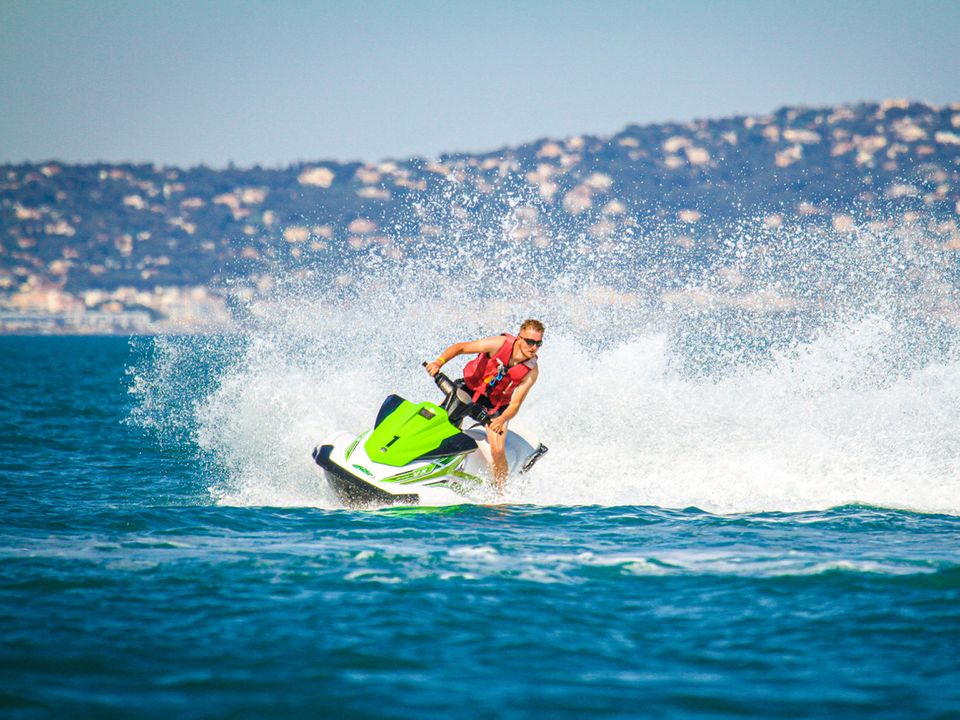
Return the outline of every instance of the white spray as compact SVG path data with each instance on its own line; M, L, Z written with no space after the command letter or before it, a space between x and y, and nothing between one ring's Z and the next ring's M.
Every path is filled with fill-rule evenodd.
M530 205L515 202L485 227L448 227L438 236L405 241L405 259L352 270L349 285L332 285L307 271L293 281L279 272L276 291L253 304L239 334L221 338L157 338L150 361L132 369L137 421L196 444L211 465L211 496L223 504L337 506L309 454L315 444L337 429L359 431L370 425L383 398L393 392L412 399L436 399L436 389L419 364L454 341L514 330L524 317L539 317L547 326L539 380L518 420L536 429L550 450L533 472L509 483L505 503L694 506L713 512L800 511L852 503L960 514L960 365L957 292L950 275L951 257L924 237L885 230L833 238L799 229L757 239L745 221L727 232L728 255L670 275L627 262L657 237L632 235L602 251L584 252L581 237L554 236L544 249L511 236ZM219 361L199 379L192 363L213 354Z

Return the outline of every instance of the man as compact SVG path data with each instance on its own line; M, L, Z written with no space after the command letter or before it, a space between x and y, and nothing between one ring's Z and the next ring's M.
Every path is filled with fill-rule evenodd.
M442 365L460 355L477 353L477 357L468 363L464 370L464 384L473 394L474 401L483 405L493 418L486 428L492 459L494 480L499 491L504 488L508 472L505 450L505 442L508 423L518 412L525 398L538 378L537 351L543 342L544 325L539 321L530 319L523 322L517 336L504 334L473 341L456 343L445 349L437 359L427 364L426 369L431 376L437 375Z

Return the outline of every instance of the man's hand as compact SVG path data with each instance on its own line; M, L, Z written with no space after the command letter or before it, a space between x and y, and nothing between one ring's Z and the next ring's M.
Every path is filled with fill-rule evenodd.
M430 376L434 376L440 371L441 365L436 359L426 364L426 370Z
M494 432L501 435L504 433L507 420L502 415L492 420L488 425L488 428Z

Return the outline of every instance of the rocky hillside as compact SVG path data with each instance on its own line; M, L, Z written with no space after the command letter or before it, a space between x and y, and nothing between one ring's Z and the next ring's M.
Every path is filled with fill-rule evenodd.
M841 232L866 219L889 222L906 217L925 224L948 247L960 249L960 103L942 107L903 101L821 108L783 108L770 115L627 127L614 136L547 139L483 154L453 154L430 160L416 158L369 164L323 161L276 169L186 169L148 165L69 165L57 162L0 166L0 303L10 313L113 313L133 324L204 314L214 323L227 317L216 290L227 277L249 279L252 287L277 264L291 263L333 270L346 261L372 253L400 263L410 251L409 238L445 233L445 218L489 212L491 205L525 205L511 237L543 249L558 241L557 226L590 248L613 242L628 229L669 232L695 253L698 236L748 216L769 225L796 221L820 223Z

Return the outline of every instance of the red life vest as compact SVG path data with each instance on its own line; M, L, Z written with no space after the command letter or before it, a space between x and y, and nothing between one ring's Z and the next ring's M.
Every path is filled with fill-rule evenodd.
M464 379L467 386L474 393L473 398L475 402L482 396L486 396L495 410L508 405L516 388L537 363L537 356L509 368L516 337L504 332L504 342L495 355L491 357L484 353L479 354L464 367Z

